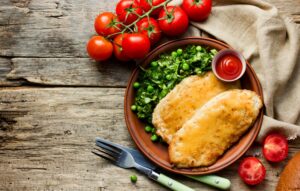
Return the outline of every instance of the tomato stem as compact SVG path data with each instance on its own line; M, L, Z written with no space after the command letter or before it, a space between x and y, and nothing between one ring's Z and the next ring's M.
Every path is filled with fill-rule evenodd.
M161 7L164 7L165 11L166 9L166 5L170 2L173 0L166 0L166 1L158 5L154 6L152 6L152 2L151 0L149 4L151 5L151 9L143 14L144 15L140 15L134 12L134 11L130 13L136 14L135 15L139 18L133 22L132 23L127 25L123 23L120 22L120 24L125 28L122 31L115 33L112 34L107 36L107 38L110 38L118 34L122 34L129 30L131 32L133 32L134 31L130 28L132 27L136 28L136 23L140 21L142 18L146 17L150 18L150 14L155 10Z

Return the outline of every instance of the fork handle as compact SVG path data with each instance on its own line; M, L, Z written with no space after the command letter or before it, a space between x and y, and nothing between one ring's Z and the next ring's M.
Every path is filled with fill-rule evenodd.
M227 179L219 176L213 175L202 175L200 176L186 176L188 177L198 181L209 185L223 190L228 190L230 188L231 184L230 180Z
M151 178L155 180L161 184L165 186L174 191L193 191L195 190L191 188L171 178L161 173L162 174L158 174L154 172L150 175L150 179Z

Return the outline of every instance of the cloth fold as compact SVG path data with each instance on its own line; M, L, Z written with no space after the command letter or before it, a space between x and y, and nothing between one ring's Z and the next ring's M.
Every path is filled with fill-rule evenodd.
M198 31L203 31L228 44L235 49L241 52L253 67L257 74L263 88L264 100L266 111L263 122L262 128L257 139L260 143L267 133L274 130L282 132L290 139L294 139L300 135L300 28L288 18L281 17L275 7L265 2L257 0L218 0L214 2L211 14L207 21L200 23L196 22L192 22L186 35L193 35L202 34ZM181 0L175 0L172 4L180 4Z

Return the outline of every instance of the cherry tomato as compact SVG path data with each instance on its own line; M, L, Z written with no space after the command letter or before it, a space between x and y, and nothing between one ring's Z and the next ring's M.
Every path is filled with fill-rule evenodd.
M112 43L107 40L102 36L94 36L88 41L87 46L87 51L90 57L96 60L97 61L101 61L106 60L111 57L113 51L113 47Z
M150 48L150 42L149 38L145 35L140 33L131 33L133 34L129 34L124 37L122 45L123 46L123 50L125 55L132 59L139 59L145 57L148 52L149 52Z
M148 0L135 0L136 4L140 7L146 12L150 10L151 9L151 5L148 2ZM162 3L166 1L167 0L152 0L152 6L156 6L161 4ZM164 7L160 7L156 9L150 14L153 16L154 16L158 15L163 8Z
M183 9L187 14L191 21L202 21L206 20L211 12L212 4L212 0L183 0L182 7Z
M128 34L126 33L123 34L120 34L118 35L114 38L113 51L116 58L121 61L126 61L131 60L124 54L122 46L123 38Z
M134 0L123 0L119 1L116 7L116 12L117 16L121 22L122 21L125 24L130 24L139 18L138 17L137 15L142 15L143 11L135 2L134 4Z
M117 16L114 14L110 12L104 12L97 16L95 20L94 25L96 31L99 35L107 37L106 36L119 32L121 31L122 26L116 22L119 22Z
M150 40L151 45L153 45L159 41L161 37L161 31L157 22L155 19L151 18L147 19L149 18L146 17L137 22L138 32L139 32L147 36Z
M246 184L253 185L260 184L258 183L262 182L265 177L266 173L266 170L262 163L257 158L253 157L247 157L240 163L238 171L239 175Z
M187 30L189 22L187 14L178 6L169 6L165 9L168 11L163 10L162 9L159 15L159 25L161 29L166 35L171 36L177 36L182 34Z
M282 161L287 157L288 153L288 143L286 137L278 133L270 133L265 139L263 145L263 154L265 158L269 161L274 162L278 162Z

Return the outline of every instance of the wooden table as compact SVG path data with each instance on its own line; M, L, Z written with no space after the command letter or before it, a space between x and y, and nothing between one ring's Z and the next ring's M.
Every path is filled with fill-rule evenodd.
M88 39L94 33L93 24L94 17L100 12L107 11L113 11L117 0L1 0L0 5L0 83L1 87L0 96L0 190L24 191L45 190L141 190L145 191L165 189L161 186L132 170L126 170L118 168L90 153L95 137L99 136L129 146L134 146L125 126L123 110L123 97L126 84L133 67L133 63L123 64L112 60L101 64L90 60L86 55L85 46ZM263 160L268 169L266 180L259 186L252 188L245 186L237 175L237 163L217 174L229 178L232 182L232 190L273 190L277 183L278 177L284 163L272 167ZM281 13L292 18L296 23L300 24L300 0L268 0L278 7ZM215 190L207 186L183 177L170 175L197 190ZM300 140L290 143L289 158L300 149ZM134 186L128 177L133 174L138 174L138 182Z

